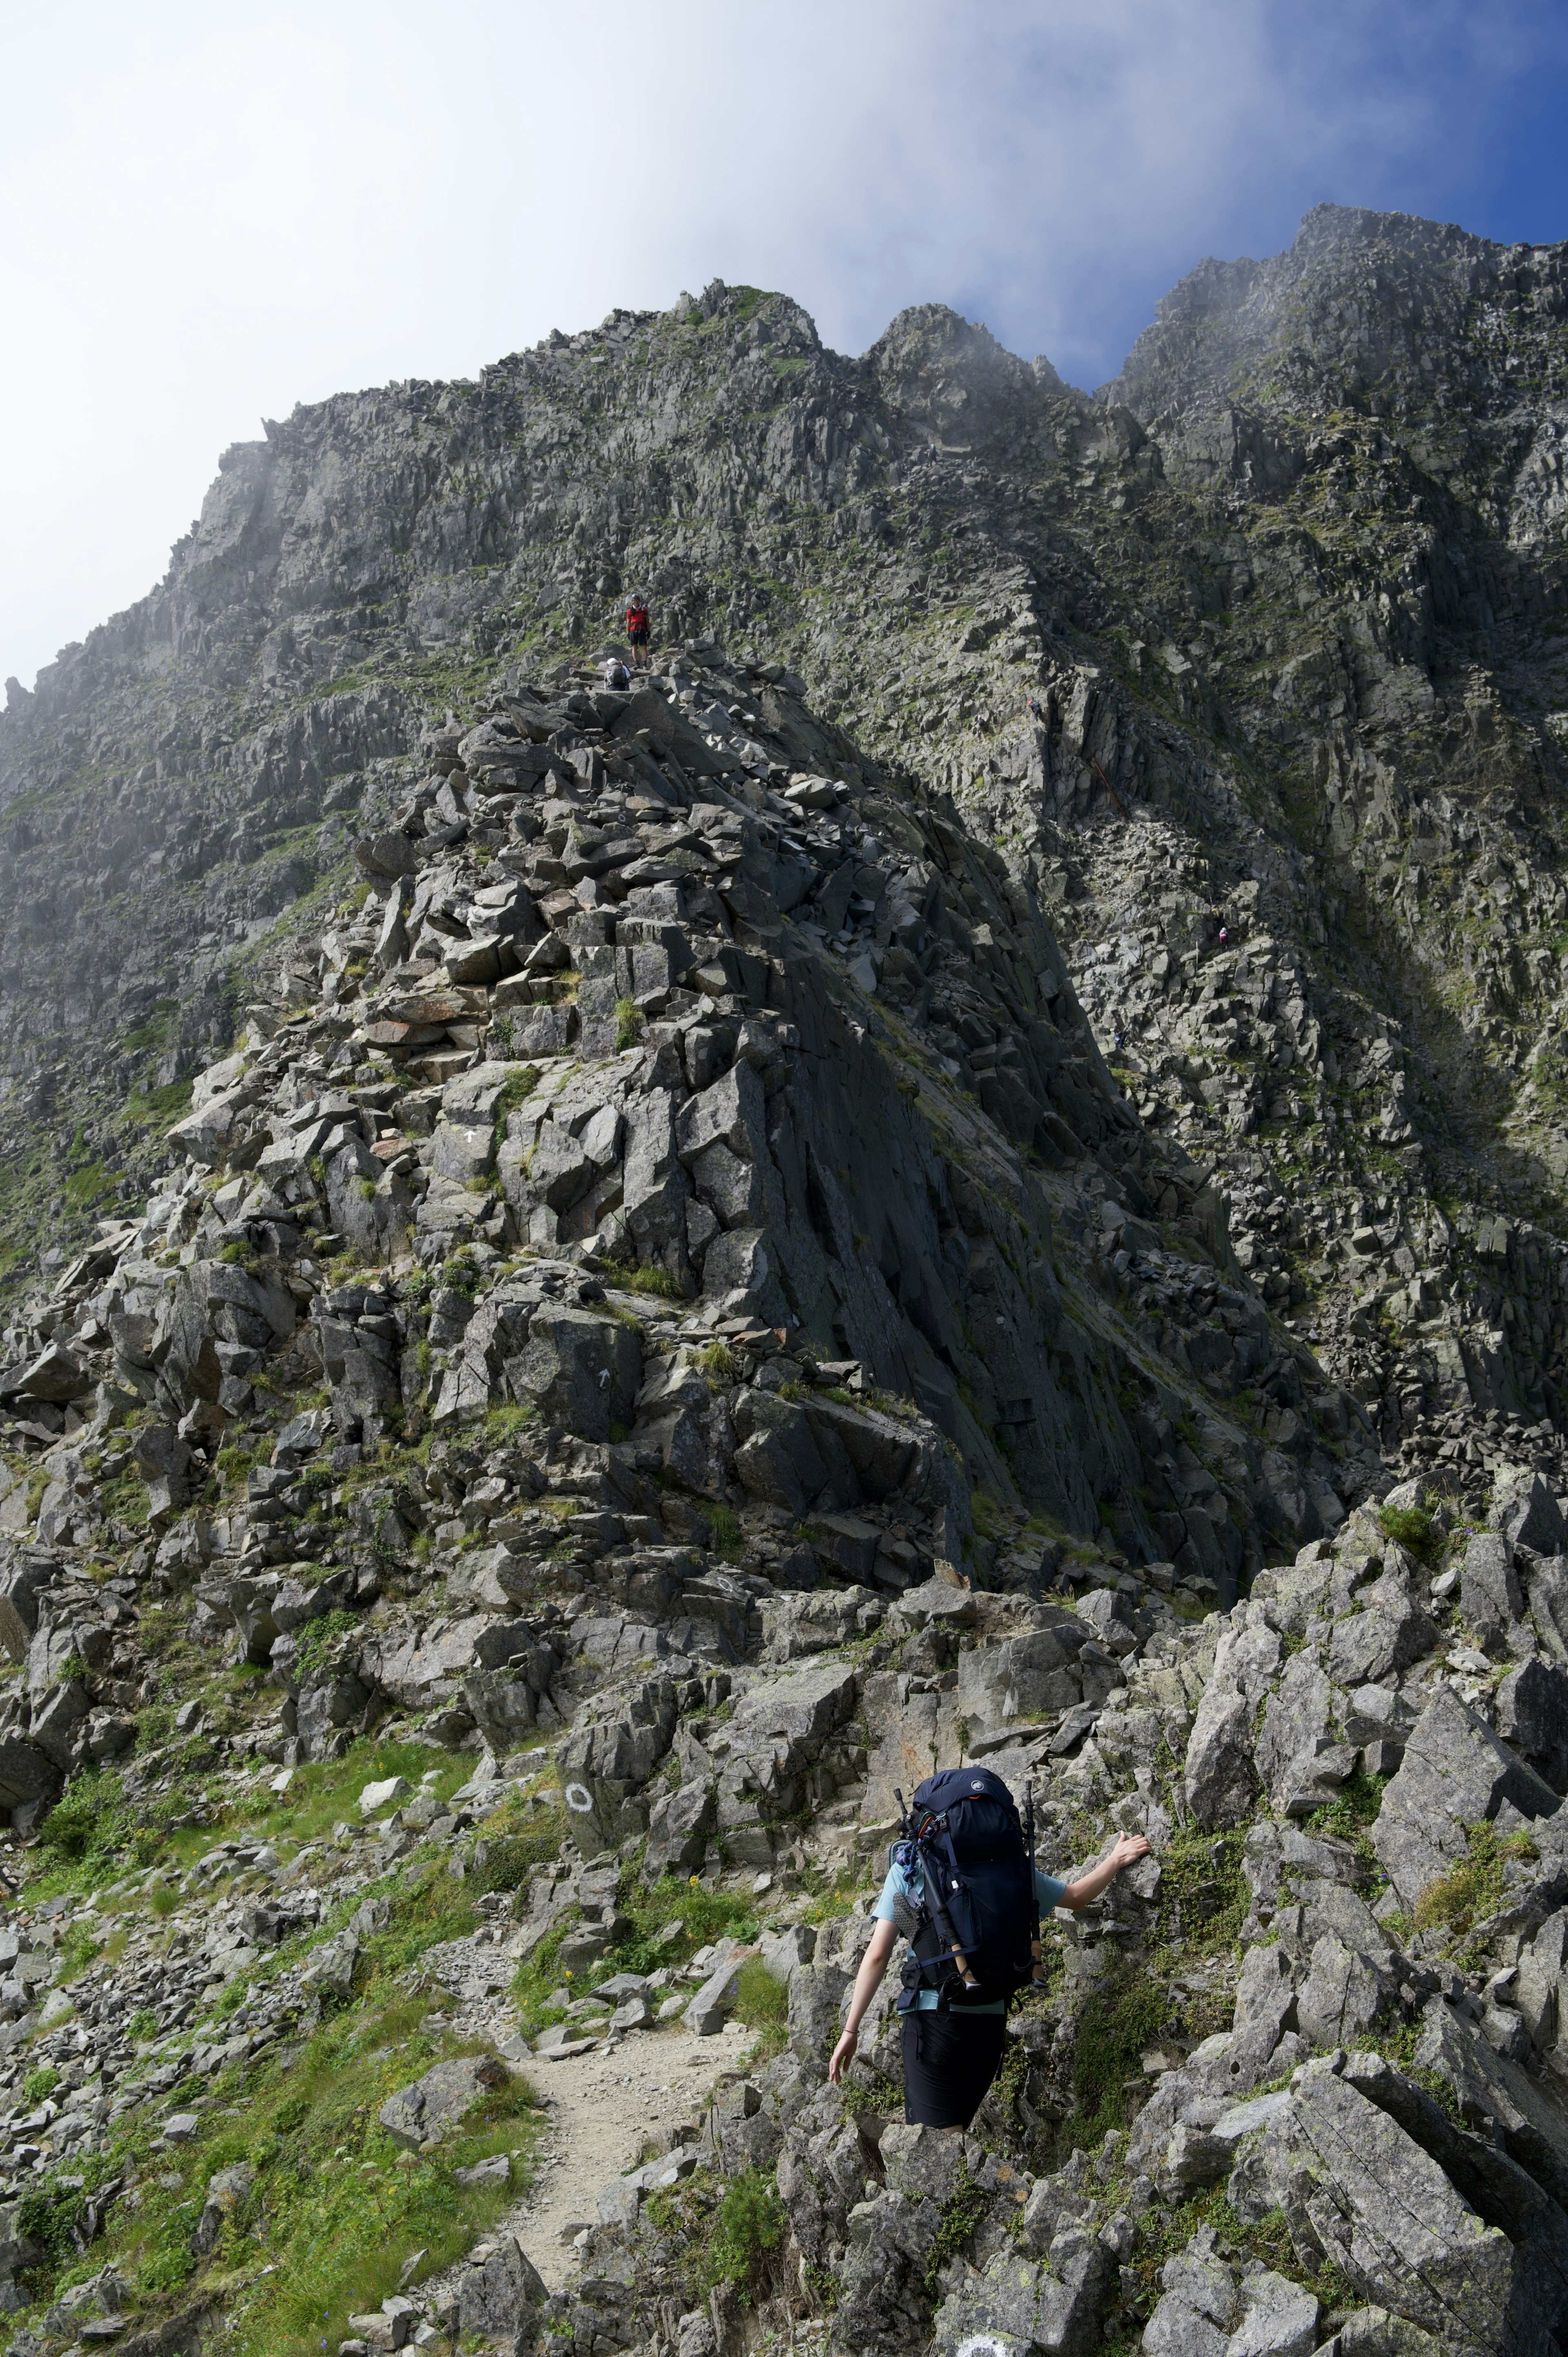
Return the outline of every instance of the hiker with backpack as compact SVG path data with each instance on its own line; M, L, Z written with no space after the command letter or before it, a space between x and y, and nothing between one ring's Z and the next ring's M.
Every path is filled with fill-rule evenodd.
M649 610L642 592L633 590L626 609L625 619L627 635L631 650L633 669L638 670L648 668L650 627Z
M856 2050L860 2025L883 1979L897 1937L908 1941L900 1996L907 2121L954 2131L968 2127L1003 2060L1008 2004L1023 1988L1045 1984L1040 1928L1042 1909L1082 1910L1150 1848L1145 1835L1123 1834L1094 1867L1067 1885L1035 1866L1032 1791L1022 1821L1006 1783L980 1767L939 1772L918 1787L903 1824L875 1912L876 1927L857 1975L844 2027L829 2064L829 2079L836 2085Z

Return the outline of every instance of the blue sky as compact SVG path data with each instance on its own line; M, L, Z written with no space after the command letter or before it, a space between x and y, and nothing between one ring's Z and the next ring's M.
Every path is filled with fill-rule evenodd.
M0 282L8 353L0 395L7 488L0 554L0 673L22 677L154 584L199 504L222 448L301 401L395 378L463 375L549 331L594 324L617 303L660 307L714 276L789 289L839 350L861 350L905 304L942 299L1087 387L1113 375L1161 294L1204 255L1268 254L1289 243L1303 210L1320 199L1422 212L1505 241L1568 237L1568 12L1558 0L1316 0L1308 6L1252 0L797 0L786 10L698 0L614 12L568 0L145 0L134 10L81 0L70 10L4 10L7 112L0 160Z

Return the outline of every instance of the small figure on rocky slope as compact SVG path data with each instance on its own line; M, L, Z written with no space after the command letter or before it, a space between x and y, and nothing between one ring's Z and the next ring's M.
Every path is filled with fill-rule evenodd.
M604 659L603 669L606 687L612 690L624 691L630 687L630 676L625 661L618 654L612 654Z
M649 662L649 645L650 628L649 609L643 593L633 590L625 613L626 630L631 650L633 669L647 669Z
M1007 2006L1019 1990L1040 1977L1040 1910L1085 1908L1150 1846L1144 1835L1122 1835L1102 1860L1069 1886L1039 1871L1034 1862L1032 1804L1026 1831L1008 1787L991 1771L978 1768L941 1772L920 1784L873 1912L878 1922L859 1970L843 2030L830 2061L829 2078L836 2085L857 2048L860 2025L883 1979L898 1934L909 1941L899 2000L907 2121L957 2131L968 2126L994 2078L1004 2054Z

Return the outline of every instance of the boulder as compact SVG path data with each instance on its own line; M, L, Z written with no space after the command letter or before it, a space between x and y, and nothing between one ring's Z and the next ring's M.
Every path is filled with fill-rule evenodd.
M1187 1805L1203 1828L1212 1831L1240 1824L1251 1814L1258 1796L1258 1781L1253 1763L1250 1713L1244 1696L1236 1688L1215 1683L1206 1688L1193 1723L1187 1751L1184 1780Z
M189 1446L168 1425L156 1424L140 1427L135 1436L133 1453L147 1486L149 1521L159 1525L189 1502L189 1472L193 1453Z
M46 1807L57 1798L61 1788L61 1771L46 1753L27 1739L11 1735L0 1740L0 1807L14 1813L22 1809Z
M989 2260L979 2277L943 2300L932 2326L932 2348L939 2357L980 2357L981 2351L1004 2352L1004 2357L1086 2357L1101 2344L1103 2313L1114 2271L1111 2255L1101 2242L1071 2227L1052 2240L1048 2266L1005 2249ZM1196 2357L1190 2344L1180 2357Z
M1514 2280L1514 2250L1506 2234L1481 2221L1434 2159L1393 2118L1323 2061L1298 2072L1288 2104L1266 2132L1256 2160L1273 2200L1283 2209L1295 2251L1305 2268L1315 2269L1327 2258L1363 2295L1458 2347L1502 2349Z
M7 1384L8 1394L24 1399L36 1399L59 1405L84 1397L93 1388L92 1380L59 1343L52 1341Z
M1350 1688L1398 1675L1429 1652L1436 1642L1436 1629L1427 1612L1412 1599L1402 1577L1390 1572L1358 1594L1351 1610L1336 1618L1330 1636L1326 1666L1334 1684Z
M1525 1757L1558 1794L1568 1792L1568 1671L1533 1658L1509 1673L1499 1684L1494 1698L1497 1732Z
M1445 1685L1428 1702L1410 1737L1400 1770L1388 1785L1370 1839L1404 1906L1412 1908L1424 1889L1468 1852L1466 1825L1495 1818L1505 1801L1530 1819L1551 1814L1558 1806L1558 1794Z
M639 1343L630 1329L616 1319L577 1308L548 1303L534 1312L513 1382L519 1394L534 1400L543 1419L588 1440L607 1441L613 1422L629 1426L641 1382L642 1361Z
M254 2171L244 2163L216 2172L209 2179L195 2234L196 2249L205 2256L216 2248L225 2224L242 2210L251 2195L254 2181Z
M1230 2333L1240 2311L1232 2270L1214 2253L1212 2230L1199 2233L1185 2249L1165 2263L1160 2273L1161 2296L1144 2330L1143 2347L1148 2357L1227 2357Z
M390 831L357 840L355 846L355 859L362 874L376 883L396 882L414 873L419 862L415 842L400 831Z
M645 1870L651 1876L693 1872L703 1865L710 1837L716 1824L716 1797L712 1783L691 1778L653 1803L650 1814Z
M458 2277L456 2289L458 2333L478 2335L488 2341L504 2336L520 2336L529 2310L542 2304L548 2296L544 2284L514 2235L503 2233L493 2240L476 2245Z
M1463 1613L1485 1643L1495 1644L1506 1639L1509 1630L1523 1619L1524 1598L1514 1564L1513 1548L1508 1538L1492 1532L1475 1534L1467 1544L1461 1577L1460 1601Z
M1303 2035L1324 2049L1356 2046L1397 2003L1397 1982L1391 1969L1379 1970L1379 1962L1350 1947L1331 1931L1317 1939L1311 1953L1310 1970L1296 1996L1296 2023Z
M1315 1761L1331 1743L1331 1684L1315 1652L1306 1649L1287 1662L1274 1692L1269 1696L1256 1749L1256 1768L1276 1812L1289 1814L1293 1799L1311 1781Z
M1497 1526L1512 1546L1526 1548L1538 1555L1552 1556L1568 1549L1568 1525L1550 1487L1540 1473L1522 1469L1509 1469L1498 1478L1494 1492L1494 1517Z
M437 2063L419 2079L385 2100L377 2116L398 2144L413 2150L440 2138L485 2102L490 2093L509 2082L506 2066L495 2056L465 2057Z

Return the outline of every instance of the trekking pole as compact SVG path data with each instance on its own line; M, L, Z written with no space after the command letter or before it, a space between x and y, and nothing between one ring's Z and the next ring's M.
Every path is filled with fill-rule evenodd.
M941 1893L940 1873L934 1861L922 1858L922 1876L939 1937L955 1963L961 1977L968 1989L978 1990L981 1986L971 1966L955 1930Z
M1029 1886L1033 1925L1031 1947L1033 1963L1032 1983L1043 1986L1046 1981L1044 1966L1038 1897L1036 1880L1036 1826L1032 1779L1026 1783L1026 1829L1029 1872Z

